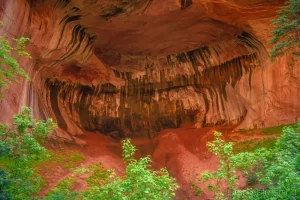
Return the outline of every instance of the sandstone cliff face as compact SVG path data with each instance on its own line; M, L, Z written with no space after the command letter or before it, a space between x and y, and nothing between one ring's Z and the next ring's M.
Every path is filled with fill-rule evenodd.
M19 60L31 78L31 83L21 80L21 84L15 84L6 92L5 99L0 103L1 120L6 121L24 105L32 107L35 117L40 118L52 117L58 124L60 128L53 136L73 141L84 130L97 131L115 136L127 134L155 136L160 129L178 127L188 123L200 127L229 124L237 125L241 128L262 127L295 122L300 116L300 85L299 62L287 55L272 62L268 57L270 33L273 27L269 24L276 16L276 10L282 6L284 1L250 0L244 1L234 0L206 1L188 0L122 0L92 0L88 1L78 0L0 0L0 17L5 26L0 29L0 35L6 38L25 36L31 39L28 49L33 58Z

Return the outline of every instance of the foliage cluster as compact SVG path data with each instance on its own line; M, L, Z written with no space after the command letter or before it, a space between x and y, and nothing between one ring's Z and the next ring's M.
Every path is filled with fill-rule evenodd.
M216 139L212 142L208 142L207 144L208 150L214 154L218 158L220 163L219 166L218 170L214 172L211 172L207 171L202 174L202 180L205 182L211 180L216 180L216 184L209 184L207 188L215 193L215 199L224 199L228 197L230 197L236 186L237 177L236 172L236 164L233 160L232 143L227 143L223 140L221 138L222 134L219 132L215 132L214 134ZM225 183L225 192L223 192L222 187Z
M11 82L18 82L20 76L25 78L29 81L29 78L25 72L19 65L18 61L13 57L13 53L17 53L18 56L24 56L30 58L31 58L29 54L25 51L25 45L29 40L28 38L22 37L18 39L13 39L15 43L13 47L10 45L9 41L4 39L0 36L0 94L2 97L3 90L7 88ZM0 22L0 26L2 26L2 22Z
M237 199L247 199L251 200L258 199L297 199L300 195L300 162L300 124L297 124L296 128L290 127L285 127L282 134L276 143L274 148L270 150L264 149L259 149L252 153L242 153L237 156L237 159L244 158L240 160L246 173L255 167L257 176L259 180L259 182L265 186L263 190L259 189L250 189L242 191L236 190L233 196Z
M212 142L208 143L209 151L215 154L220 160L220 164L218 170L215 172L206 172L202 174L202 179L204 182L208 180L216 180L217 184L211 184L207 187L215 193L215 199L253 200L276 199L297 199L300 195L300 124L297 124L295 128L291 127L285 127L282 134L275 144L274 148L269 149L263 148L259 148L252 152L245 152L234 155L232 149L232 144L228 143L221 139L221 133L215 132L216 139ZM263 189L253 188L249 188L245 190L239 190L237 187L237 182L238 178L237 173L238 170L242 170L248 179L248 183L250 184L258 180L261 185L264 186ZM221 189L222 185L225 186L225 190Z
M76 192L72 192L72 189L75 181L74 180L70 178L65 178L67 179L62 180L54 189L50 191L44 199L47 200L74 200L79 198L79 194Z
M287 1L287 5L278 11L279 15L277 19L273 21L273 24L278 26L272 31L273 36L272 40L269 42L274 45L276 46L270 52L271 57L275 57L283 55L286 52L292 52L296 57L300 57L300 1L298 0L291 0Z
M0 165L2 173L1 174L0 183L5 184L5 186L2 192L14 199L29 199L33 194L37 194L40 190L44 183L42 178L34 168L37 163L47 159L49 155L46 149L42 145L46 136L50 132L56 128L56 126L51 119L44 121L36 121L31 117L29 108L23 108L21 112L14 117L14 126L9 126L0 124Z

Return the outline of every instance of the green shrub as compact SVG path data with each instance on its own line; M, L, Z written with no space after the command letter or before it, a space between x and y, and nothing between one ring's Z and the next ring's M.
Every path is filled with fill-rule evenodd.
M219 160L219 167L217 171L213 172L211 172L207 171L202 174L202 180L205 182L209 180L216 180L216 184L212 184L208 185L208 189L214 192L214 198L216 199L220 199L231 198L232 192L234 191L237 184L237 178L235 164L232 159L233 154L232 149L232 143L227 143L223 140L221 139L222 135L219 131L214 133L215 139L213 142L208 142L207 145L209 152L212 152ZM226 186L224 193L221 189L223 182Z
M8 200L12 199L12 197L8 190L9 190L9 186L10 188L11 181L8 177L9 174L7 172L0 168L0 199L3 200Z
M231 143L227 143L220 139L221 134L217 132L215 134L216 139L212 142L208 144L209 150L215 154L220 160L219 169L215 172L206 172L201 175L204 181L213 179L218 183L209 185L210 189L215 192L215 199L251 200L280 199L278 200L293 199L297 199L300 195L300 124L295 125L297 126L283 128L282 134L275 144L273 148L269 149L261 148L257 149L253 152L249 152L239 153L235 155L232 154L232 147ZM243 170L248 178L248 184L256 182L256 180L265 187L262 189L249 188L245 190L237 190L236 183L237 178L236 173L239 170ZM220 188L222 182L226 184L226 190L222 191Z
M288 2L287 0L287 5L282 8L279 12L279 17L275 20L273 22L274 25L278 25L272 32L273 37L270 43L275 45L271 52L271 57L275 57L283 55L284 53L289 51L296 55L298 58L300 55L300 1L298 0L289 0Z
M257 175L255 171L250 171L250 172L246 174L247 181L246 182L248 186L250 186L256 183L258 183L258 179Z
M46 149L42 145L43 142L48 133L54 130L56 126L51 119L44 121L39 121L37 122L31 117L29 108L23 108L21 112L18 115L14 116L14 124L9 126L0 125L0 148L5 149L5 153L2 152L0 159L0 167L8 174L6 176L10 183L7 190L6 190L13 199L20 200L32 198L32 195L38 194L41 188L45 184L42 178L35 169L36 164L47 159L49 155Z
M202 195L202 191L201 188L197 188L196 192L195 190L195 194L198 198L199 197Z
M17 52L19 56L25 56L29 58L31 58L29 54L25 51L25 44L30 40L27 38L22 37L18 39L14 39L15 45L11 46L8 40L4 40L0 35L0 96L2 96L3 90L4 89L8 88L9 84L12 82L18 82L19 78L19 77L23 77L29 80L29 78L25 72L19 65L18 61L12 56L12 52ZM0 22L0 26L3 26L2 22Z
M72 192L72 189L74 185L74 180L69 178L62 180L54 189L50 190L50 191L44 199L47 200L74 200L78 198L79 198L79 192Z

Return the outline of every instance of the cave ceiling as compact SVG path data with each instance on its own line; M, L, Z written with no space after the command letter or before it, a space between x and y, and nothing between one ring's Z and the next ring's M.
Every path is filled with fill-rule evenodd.
M272 17L277 13L275 8L283 5L284 0L251 0L247 1L239 0L207 0L203 1L197 0L167 0L163 1L157 0L91 0L87 1L79 0L59 0L55 1L51 1L53 6L62 17L60 24L63 27L69 24L76 24L72 34L80 34L81 32L86 32L90 35L94 53L106 66L125 71L144 70L149 64L149 60L160 60L164 57L181 54L205 47L214 49L221 57L217 64L223 63L236 57L253 53L238 37L245 32L250 34L258 40L265 40L266 38L263 32L256 33L253 29L255 26L255 20L260 21ZM49 2L40 0L36 1L32 0L28 2L34 7L37 12L44 10L45 5L50 6ZM232 50L231 55L226 55L231 47Z

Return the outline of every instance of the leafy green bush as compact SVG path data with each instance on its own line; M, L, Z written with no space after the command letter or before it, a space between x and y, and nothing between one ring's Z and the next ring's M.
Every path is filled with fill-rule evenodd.
M258 178L256 173L255 170L251 171L253 170L250 171L246 174L247 182L246 181L247 185L252 185L258 182Z
M300 162L300 126L298 123L296 130L292 127L285 127L281 136L276 143L274 149L269 150L263 149L259 149L253 153L247 155L248 161L252 159L250 167L257 167L258 170L256 174L259 179L260 183L265 186L264 190L253 189L252 193L257 196L253 197L248 195L248 199L257 199L258 195L262 197L260 199L272 198L283 199L296 199L300 194L300 170L299 166ZM244 154L240 154L241 157Z
M300 55L300 1L298 0L289 0L288 2L287 0L287 5L282 8L279 12L279 17L275 20L273 22L274 25L278 25L279 26L272 31L273 37L273 38L270 42L271 44L275 44L275 46L272 50L271 53L271 57L275 57L283 55L285 52L290 51L294 54L299 57Z
M18 115L14 116L14 125L8 126L0 124L0 147L6 150L1 153L0 160L0 168L6 171L7 175L1 178L0 182L8 180L10 183L5 190L14 199L26 199L31 198L31 196L38 193L44 183L42 178L35 169L36 164L41 161L48 159L48 151L41 145L48 134L56 128L56 126L51 119L44 121L36 121L31 117L29 108L23 108L21 112Z
M202 193L202 192L201 188L197 188L195 192L195 195L198 197L200 197Z
M16 53L20 56L25 56L29 58L31 58L29 54L25 51L25 44L30 40L27 38L22 37L18 39L14 39L15 45L11 46L8 40L4 40L0 35L0 95L2 95L2 90L7 88L10 83L13 82L18 82L19 76L26 78L28 80L29 78L25 72L19 65L17 61L12 55L13 52L18 52ZM3 26L2 22L0 22L0 26Z
M227 143L220 139L221 133L215 132L216 140L208 144L209 150L215 154L220 160L220 165L218 170L214 173L206 172L201 176L205 181L213 179L217 180L217 184L209 186L211 187L215 193L215 199L222 199L247 200L259 200L272 199L277 200L296 199L300 197L300 124L296 124L296 128L292 127L287 127L283 128L283 133L275 144L275 147L271 149L260 148L253 152L246 152L233 155L231 143ZM246 176L254 176L252 181L257 179L264 187L263 189L251 188L244 190L238 190L236 187L236 182L237 178L236 173L239 170L243 170ZM220 188L222 181L226 184L227 189L223 192ZM228 188L229 190L232 193L228 193Z
M0 167L0 200L8 200L12 199L12 198L8 191L9 187L10 187L11 181L8 177L8 173L2 169Z
M74 200L78 198L78 194L80 194L76 192L72 192L72 189L74 184L74 180L69 178L62 180L54 189L50 191L44 199L47 200Z
M213 191L215 195L215 199L221 199L230 198L237 184L237 178L235 164L232 158L233 154L232 149L232 143L227 143L223 140L221 138L222 134L220 132L216 132L214 133L215 139L213 142L208 142L207 145L209 152L215 153L214 154L219 160L220 161L218 170L214 172L211 172L207 171L202 174L202 180L205 182L209 180L215 180L218 182L215 184L210 184L208 187L209 190ZM224 182L226 186L225 190L225 194L221 189L221 187Z

